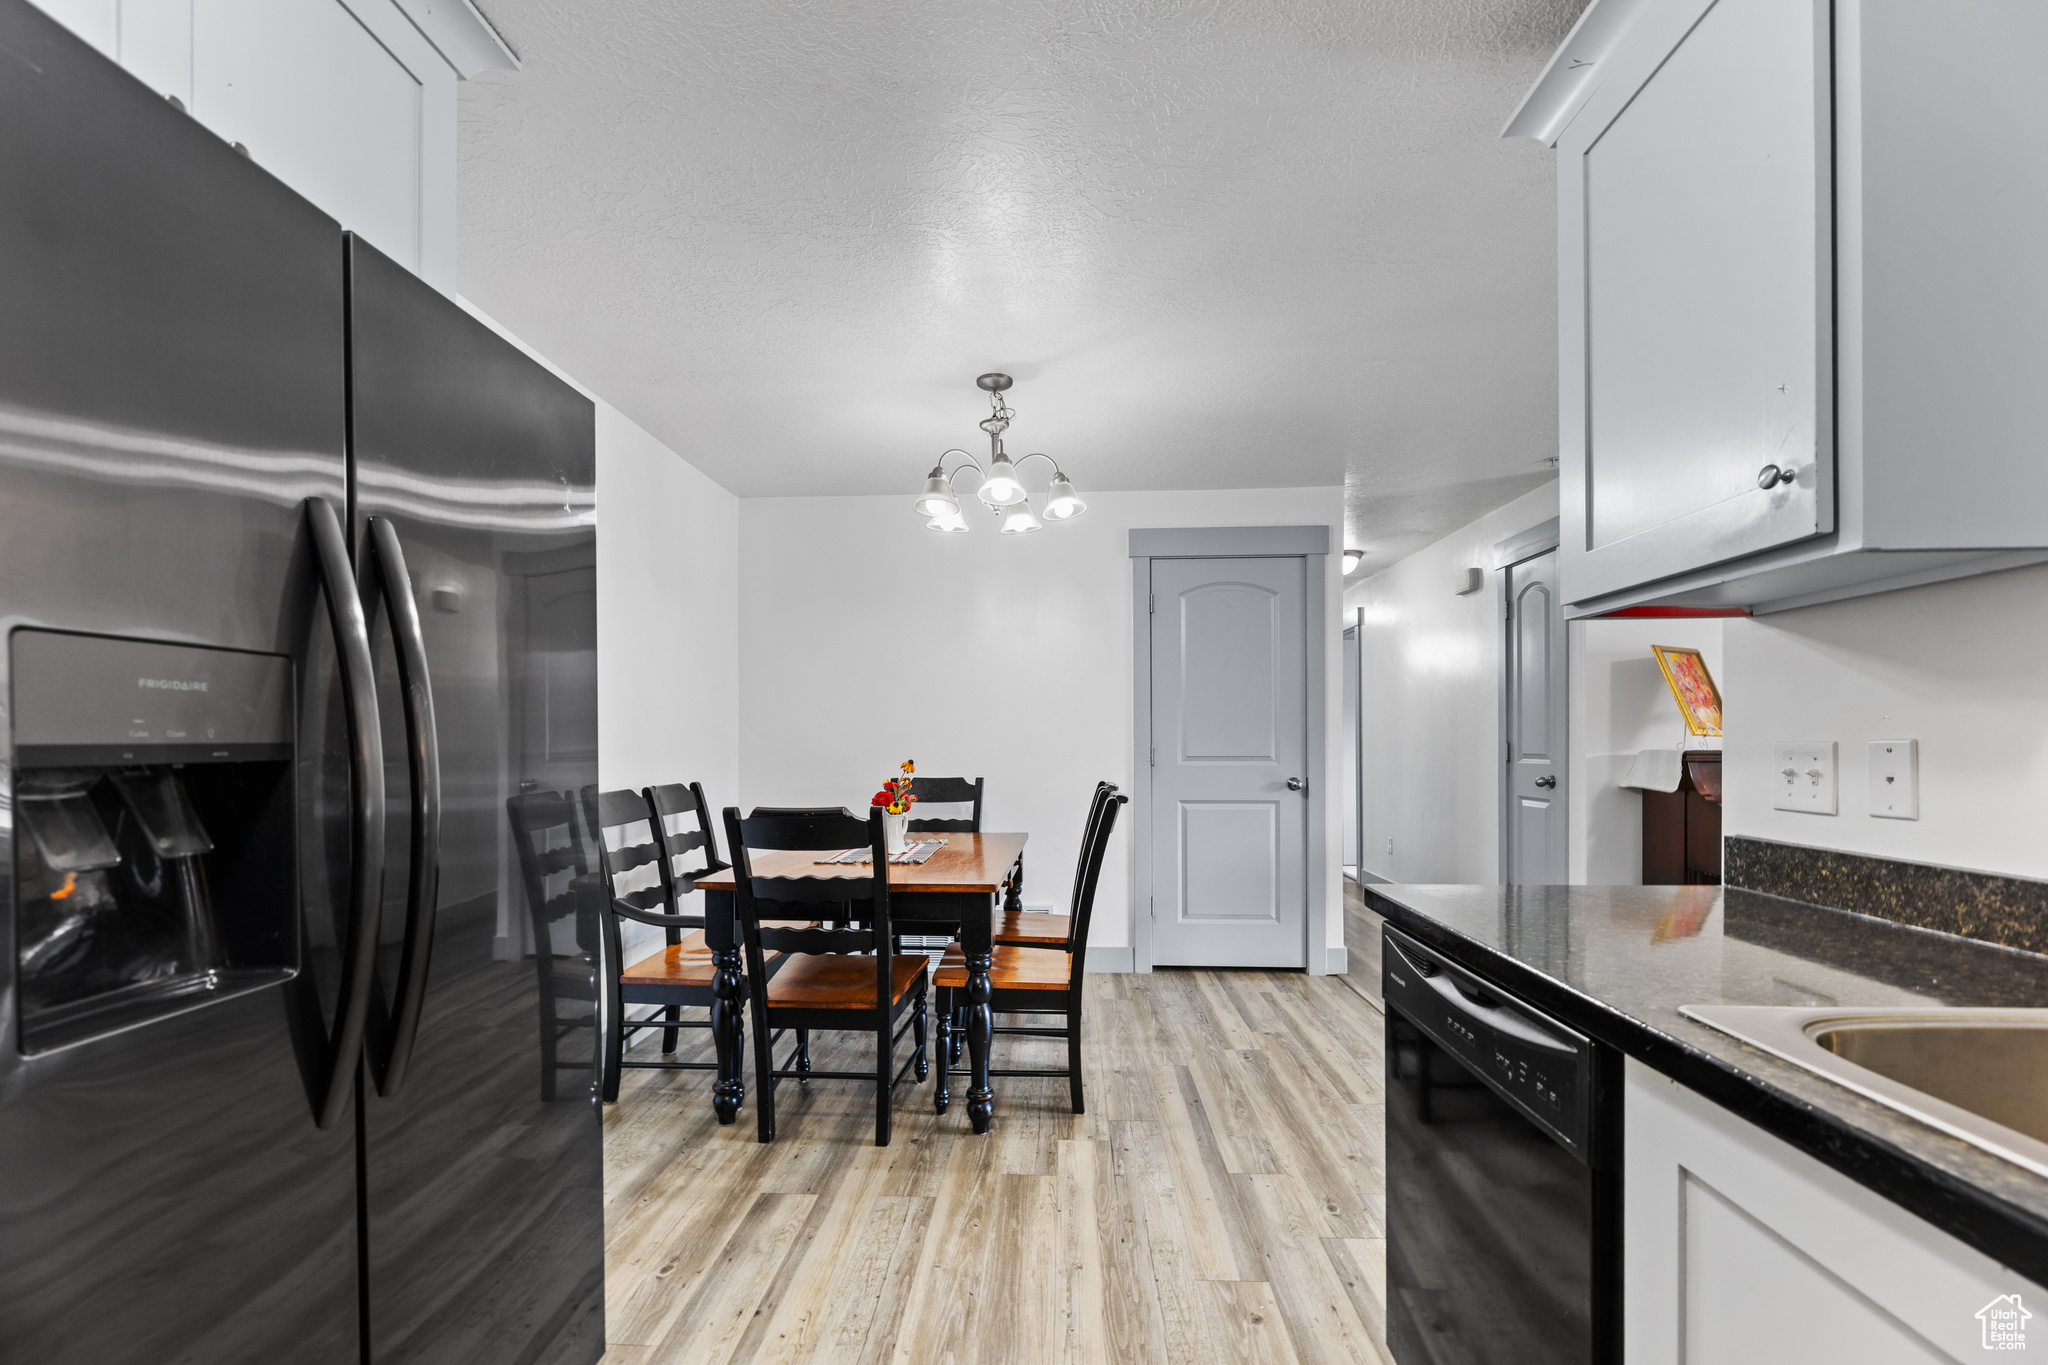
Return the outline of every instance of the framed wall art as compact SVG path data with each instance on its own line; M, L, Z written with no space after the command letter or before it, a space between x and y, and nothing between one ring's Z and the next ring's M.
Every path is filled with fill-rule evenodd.
M1700 651L1692 648L1653 646L1653 652L1686 722L1689 733L1695 736L1720 736L1722 732L1722 699Z

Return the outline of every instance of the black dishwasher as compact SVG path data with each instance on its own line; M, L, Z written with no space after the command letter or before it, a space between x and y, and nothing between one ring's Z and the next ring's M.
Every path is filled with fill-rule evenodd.
M1386 1005L1387 1279L1388 1341L1397 1365L1608 1365L1619 1360L1620 1098L1618 1054L1566 1027L1392 928L1384 930L1382 973Z

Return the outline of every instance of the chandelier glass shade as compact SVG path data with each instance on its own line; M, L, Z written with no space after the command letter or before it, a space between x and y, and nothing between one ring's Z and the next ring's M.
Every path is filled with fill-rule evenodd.
M981 501L993 507L1007 507L1026 500L1027 495L1011 461L1005 454L998 452L991 461L991 467L977 494Z
M1046 520L1069 520L1087 510L1072 483L1052 457L1034 452L1014 461L1004 448L1003 437L1014 415L1002 395L1014 383L1008 375L994 373L978 376L977 385L991 396L992 413L978 425L989 435L990 453L986 467L963 449L946 450L925 481L923 490L913 502L913 509L926 519L929 530L955 534L970 529L953 481L965 470L972 469L978 477L975 498L999 520L1002 534L1022 534L1042 529L1043 524L1031 508L1030 495L1019 474L1019 466L1036 458L1053 465L1053 475L1043 506ZM959 457L949 472L948 458Z
M926 480L925 490L914 503L915 510L920 514L936 519L941 519L949 515L957 515L960 507L956 496L951 492L944 474L935 473Z

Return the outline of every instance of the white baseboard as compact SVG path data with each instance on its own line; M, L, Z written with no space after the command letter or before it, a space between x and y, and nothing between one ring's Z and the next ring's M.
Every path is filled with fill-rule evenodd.
M1362 867L1351 875L1353 880L1362 885L1385 884L1392 884L1392 879L1378 874Z
M1326 948L1326 974L1341 975L1347 971L1348 951L1344 946Z
M1134 951L1133 946L1103 946L1089 945L1085 969L1091 973L1130 973L1135 970Z

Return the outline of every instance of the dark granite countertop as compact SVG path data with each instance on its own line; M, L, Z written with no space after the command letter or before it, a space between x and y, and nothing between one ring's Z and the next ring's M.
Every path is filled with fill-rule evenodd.
M1372 885L1364 888L1369 904L1391 924L1565 1022L1691 1088L2039 1283L2048 1284L2048 1180L1679 1014L1682 1005L1884 1006L1893 1004L2048 1007L2048 957L1746 891L1708 887L1548 887Z

